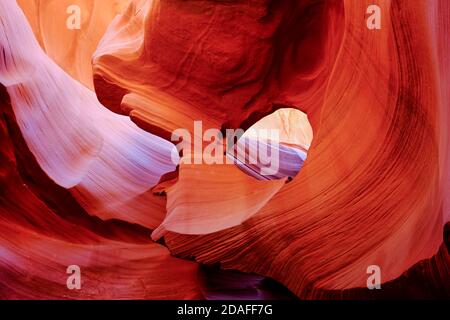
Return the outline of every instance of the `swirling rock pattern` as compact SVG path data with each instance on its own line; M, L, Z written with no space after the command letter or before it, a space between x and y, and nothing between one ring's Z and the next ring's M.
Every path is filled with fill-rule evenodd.
M343 299L360 298L450 298L450 224L449 61L450 3L445 0L332 0L287 0L183 1L179 0L25 1L4 0L0 4L1 159L0 178L0 298L139 298L144 299L229 297L230 287L243 297L292 297L286 293L278 295L258 288L264 276L278 281L299 298ZM203 130L280 127L280 174L265 180L247 173L255 168L234 164L187 164L182 161L199 154L182 153L173 164L174 145L170 142L172 131L183 127L195 135L194 121L202 121ZM82 290L71 291L65 287L67 265L80 265L84 277ZM80 31L65 29L66 7L76 3L84 12ZM382 12L382 28L374 30L367 29L365 10L376 1ZM368 290L366 269L377 264L382 270L382 290ZM198 272L199 264L220 266L221 272ZM255 274L221 273L228 269Z

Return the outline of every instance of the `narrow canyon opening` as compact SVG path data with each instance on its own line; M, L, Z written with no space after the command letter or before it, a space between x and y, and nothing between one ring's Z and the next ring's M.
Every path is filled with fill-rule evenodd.
M261 119L245 131L233 148L227 151L227 156L235 158L235 163L241 170L259 180L270 180L288 177L292 178L296 176L303 166L313 137L313 130L306 114L299 110L291 108L283 108L277 110Z

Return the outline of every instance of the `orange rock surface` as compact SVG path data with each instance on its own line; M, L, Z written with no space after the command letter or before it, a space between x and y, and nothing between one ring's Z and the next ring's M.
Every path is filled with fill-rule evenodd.
M449 138L450 3L443 1L377 0L382 13L381 30L368 30L366 10L373 0L299 1L236 0L227 2L170 0L46 1L5 0L0 3L0 71L2 120L1 124L0 267L6 282L0 298L201 298L196 272L198 262L273 278L301 298L353 298L450 297L449 223L450 219L450 145ZM202 121L203 129L280 128L281 171L291 173L298 158L299 174L279 174L260 181L234 164L184 164L183 159L201 154L180 153L180 165L173 162L172 132L182 127L195 136L194 121ZM78 263L86 273L86 290L68 294L65 286L65 266ZM67 5L78 4L83 12L80 31L65 28ZM367 266L380 266L383 290L366 290ZM291 153L301 151L297 159ZM196 262L182 260L194 257Z

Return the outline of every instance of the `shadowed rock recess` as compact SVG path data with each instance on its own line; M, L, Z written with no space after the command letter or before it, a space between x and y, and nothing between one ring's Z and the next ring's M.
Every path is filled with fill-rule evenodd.
M240 0L220 1L168 0L0 0L0 299L361 299L450 298L450 58L450 2L446 0ZM241 128L251 142L233 145L214 157L223 160L232 158L232 162L199 163L187 161L201 156L196 148L177 152L173 134L179 128L198 138L194 123L202 122L202 134L211 128L223 133ZM241 147L248 156L263 142L278 158L278 171L269 175L258 174L264 162L244 163L229 155ZM80 266L82 281L80 290L68 290L66 269L72 265ZM368 29L366 9L375 3L381 10L381 29ZM368 267L374 265L381 269L381 290L367 288ZM80 10L80 29L67 29L68 7L75 4ZM251 129L276 129L281 133L276 140L264 140L251 134Z

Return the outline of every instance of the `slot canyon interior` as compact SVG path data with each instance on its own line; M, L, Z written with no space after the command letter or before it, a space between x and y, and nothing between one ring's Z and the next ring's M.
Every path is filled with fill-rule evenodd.
M0 299L333 299L450 299L450 1L444 0L0 0ZM67 289L67 267L75 265L81 269L81 289ZM367 8L375 3L381 10L381 28L369 29ZM368 267L376 265L381 272L381 290L368 288ZM174 132L186 132L198 146L177 151L177 142L187 142L186 138L174 140ZM240 129L244 134L229 144L224 133ZM276 138L258 136L258 132L277 131ZM78 17L80 26L71 27ZM199 133L195 123L203 124Z

